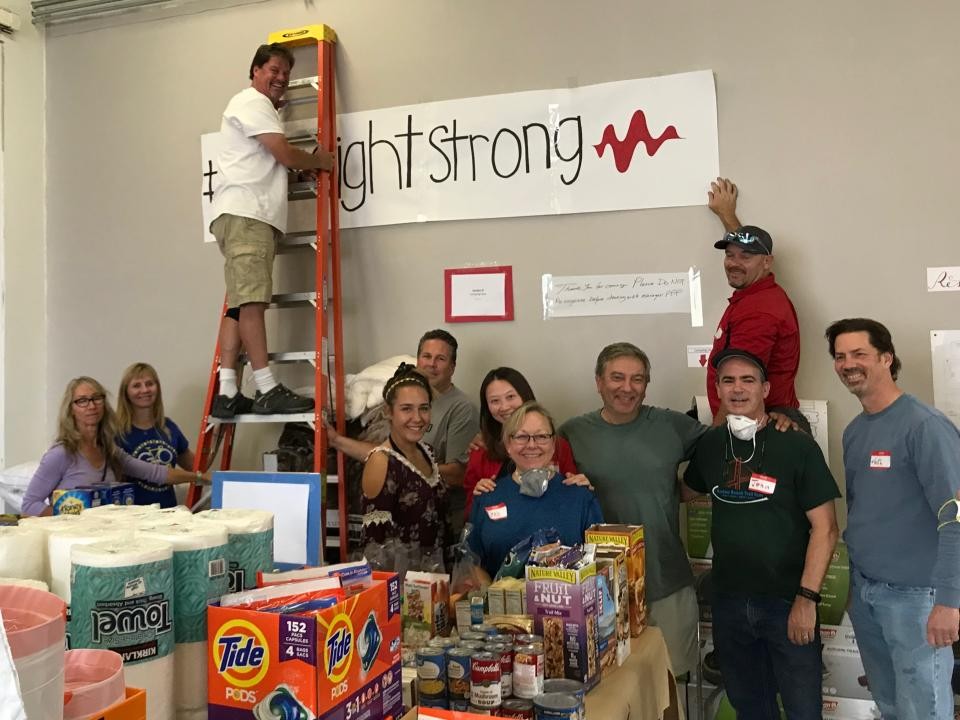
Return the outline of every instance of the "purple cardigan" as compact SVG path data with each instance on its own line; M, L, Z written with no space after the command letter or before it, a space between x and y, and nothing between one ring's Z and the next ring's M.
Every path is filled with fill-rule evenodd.
M103 481L112 482L118 480L109 466L104 474L104 468L94 468L83 455L70 453L59 443L50 448L43 456L36 472L29 482L22 503L21 514L31 516L38 515L46 509L49 497L55 489L70 489ZM118 449L120 463L124 474L158 485L165 485L169 468L164 465L159 465L139 460Z

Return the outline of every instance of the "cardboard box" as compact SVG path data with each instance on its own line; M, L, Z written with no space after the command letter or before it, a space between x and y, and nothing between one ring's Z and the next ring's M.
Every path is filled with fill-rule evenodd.
M103 505L104 492L101 488L89 487L80 487L72 489L55 489L51 495L52 515L79 515L83 510Z
M111 706L94 717L97 720L146 720L146 690L127 687L125 691L125 698L119 702Z
M643 526L599 524L588 529L585 534L585 542L600 545L611 545L625 548L628 574L631 630L631 636L638 637L646 626L645 581L645 556L644 535Z
M553 567L526 566L527 610L534 620L534 632L544 638L545 678L566 678L583 682L590 690L600 679L600 664L598 655L599 623L597 600L596 564L592 563L578 570Z
M375 572L372 587L316 614L315 618L304 615L289 615L212 605L208 609L208 720L233 720L238 717L258 717L255 708L268 708L271 699L281 695L294 699L303 709L303 715L321 720L341 720L358 717L374 720L399 716L402 706L400 582L397 574Z
M847 547L844 542L838 542L835 548L821 587L820 592L822 599L818 609L821 623L827 625L840 625L846 609L850 588L850 576L849 559Z
M711 534L712 522L712 503L709 495L703 495L688 501L684 503L686 514L686 542L688 555L692 558L712 558Z
M112 483L99 483L84 487L99 488L102 493L102 504L131 505L135 504L135 487L133 483L117 482Z
M450 632L449 609L449 575L414 571L408 571L404 578L403 631L403 644L406 650L414 650L424 645L433 637L440 635L447 636Z
M600 644L601 664L606 673L608 667L612 667L606 657L612 648L615 666L623 665L630 652L629 584L625 548L610 546L602 546L597 549L596 557L598 569L598 606L600 610ZM612 619L607 617L608 597L612 605Z
M873 700L856 699L837 697L823 697L823 720L877 720L880 716L879 710Z
M872 697L867 686L866 675L853 629L845 615L848 624L836 626L832 625L821 625L822 659L824 667L822 693L825 698L835 697L870 701Z

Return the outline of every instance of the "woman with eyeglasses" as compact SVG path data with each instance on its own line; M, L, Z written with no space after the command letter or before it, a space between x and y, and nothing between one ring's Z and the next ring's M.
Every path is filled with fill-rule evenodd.
M44 455L24 495L21 511L23 515L50 515L53 511L48 501L54 490L75 488L96 483L116 481L124 475L140 479L159 486L209 480L206 476L176 468L144 462L131 457L116 445L117 423L115 414L106 397L106 391L100 383L93 378L82 376L69 381L63 396L58 417L58 429L55 443Z
M585 530L592 525L603 522L600 506L591 490L581 485L568 485L554 463L556 442L554 421L545 408L535 402L526 402L512 413L503 426L501 439L513 466L498 478L493 489L475 497L470 520L472 526L468 539L469 546L479 557L483 568L491 577L495 576L508 552L516 543L540 529L553 528L558 531L564 545L582 543Z
M165 415L160 381L156 371L150 364L139 362L131 365L123 373L118 393L117 414L118 428L117 443L121 449L133 457L146 462L193 471L194 453L190 450L188 441L174 421ZM135 485L134 503L140 505L158 503L163 508L177 506L175 489L168 485L160 486L138 478L130 478Z
M471 451L465 472L464 489L466 496L465 517L469 519L473 501L474 490L482 482L484 487L492 487L492 481L511 468L512 464L501 437L504 423L523 403L536 400L533 391L525 377L518 371L509 367L498 367L488 372L480 386L480 437L476 447ZM569 476L578 474L570 444L562 437L555 440L555 454L553 460L562 474Z

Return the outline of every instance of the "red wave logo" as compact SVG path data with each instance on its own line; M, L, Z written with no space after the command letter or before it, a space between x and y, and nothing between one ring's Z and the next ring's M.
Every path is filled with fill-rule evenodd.
M625 137L622 141L618 138L613 124L608 124L604 130L600 143L594 146L599 158L602 158L608 145L612 149L616 168L620 173L625 173L629 169L637 145L643 142L648 156L653 157L664 143L669 140L682 139L673 125L668 125L659 137L653 137L649 130L644 112L638 108L633 114Z

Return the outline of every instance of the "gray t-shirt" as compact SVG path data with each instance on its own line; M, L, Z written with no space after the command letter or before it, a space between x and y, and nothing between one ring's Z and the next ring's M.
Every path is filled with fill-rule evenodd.
M960 524L951 521L938 531L937 524L956 518L956 506L950 503L938 518L938 510L960 490L960 431L942 412L924 404L911 395L904 394L883 410L874 414L860 413L844 430L843 441L848 517L844 538L848 545L851 566L869 579L904 586L935 587L935 603L955 608L960 606Z
M559 433L570 442L578 469L587 476L595 488L606 522L644 525L646 559L646 593L648 602L660 600L693 583L693 577L679 533L679 507L678 466L689 459L698 440L707 428L685 414L650 406L641 406L638 417L632 422L618 425L605 422L597 410L571 419L560 427Z

